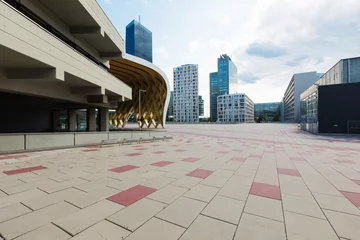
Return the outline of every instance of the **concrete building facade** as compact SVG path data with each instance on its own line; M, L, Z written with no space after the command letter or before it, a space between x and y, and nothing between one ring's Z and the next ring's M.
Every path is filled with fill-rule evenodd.
M199 95L199 116L204 116L204 100L203 100L202 96Z
M252 100L245 94L229 94L227 95L222 95L217 97L218 122L229 122L250 123L254 123L254 104Z
M198 84L198 65L194 64L186 64L173 69L174 83L174 98L173 102L174 114L174 122L199 122L199 107Z
M164 73L150 62L124 54L124 41L101 8L96 0L67 0L59 1L45 0L21 1L5 0L0 2L0 96L3 113L8 118L0 118L0 133L12 134L18 133L34 135L22 139L37 141L35 146L54 147L77 145L91 142L96 144L110 136L94 132L109 132L109 109L116 109L117 126L125 126L127 118L121 118L122 114L126 117L129 113L138 112L137 106L141 105L142 121L138 123L140 127L151 124L164 126L167 107L170 95L168 82ZM148 87L142 95L141 104L139 104L138 92L141 87L140 81L146 81ZM87 139L74 141L74 134L78 132L87 132ZM72 132L69 136L70 144L65 143L63 135L54 134L54 132ZM0 141L8 142L9 135L2 135ZM7 150L15 150L16 148L4 146ZM32 146L31 141L22 146Z
M294 74L285 92L282 103L283 104L281 113L281 117L282 121L287 122L300 122L300 94L307 89L307 88L315 83L317 78L317 72L308 72L302 73Z

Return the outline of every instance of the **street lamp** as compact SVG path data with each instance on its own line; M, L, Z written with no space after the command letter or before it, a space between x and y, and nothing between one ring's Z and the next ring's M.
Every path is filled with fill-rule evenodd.
M141 121L141 92L146 92L146 90L141 90L140 88L139 93L139 121Z

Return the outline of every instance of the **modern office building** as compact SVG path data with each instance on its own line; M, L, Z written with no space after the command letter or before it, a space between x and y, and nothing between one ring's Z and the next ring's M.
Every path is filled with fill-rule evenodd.
M254 108L254 113L255 121L259 122L262 121L280 121L280 109L281 103L279 102L271 102L269 103L255 103Z
M283 109L281 117L282 121L287 122L300 122L300 94L307 89L307 88L315 83L317 72L308 72L302 73L294 74L290 81L290 82L285 92L283 99Z
M174 101L173 99L174 107L174 122L199 122L199 108L198 85L198 65L194 64L186 64L173 69L174 85Z
M139 22L135 20L132 20L126 27L126 42L125 40L126 48L126 53L146 60L150 62L154 61L153 60L152 37L152 32L149 30Z
M199 95L199 116L204 116L204 99L203 101L202 96Z
M315 84L311 86L301 94L301 128L312 133L337 133L360 134L360 113L359 109L360 95L360 57L355 58L342 59L324 74Z
M135 112L140 119L139 126L165 126L166 111L170 95L168 82L164 73L154 65L142 59L124 53L124 41L96 1L69 0L65 1L21 1L7 0L0 3L0 106L4 117L0 117L0 151L12 151L99 143L110 137L109 128L109 110L113 109L112 115L118 126L124 127L129 116ZM139 93L141 93L141 102L139 105ZM84 130L88 133L77 133ZM104 133L92 133L96 131Z
M245 94L235 94L231 94L223 95L217 97L218 122L229 122L250 123L254 123L254 104L252 100Z
M218 70L217 72L210 73L209 77L210 83L210 119L214 122L218 120L217 114L218 110L217 109L217 97L221 95L225 95L231 93L230 86L232 84L237 84L237 69L234 63L228 55L224 54L218 58L217 66Z

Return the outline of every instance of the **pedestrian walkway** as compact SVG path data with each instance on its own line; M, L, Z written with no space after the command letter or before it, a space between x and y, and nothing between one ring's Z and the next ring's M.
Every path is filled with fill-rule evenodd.
M133 240L262 240L266 239L275 240L331 240L360 239L360 145L358 139L313 136L298 130L296 125L282 124L256 124L220 125L216 124L180 125L168 125L168 134L175 138L162 142L103 147L93 146L88 147L0 156L0 234L4 239L29 240L86 240L116 240L120 239Z

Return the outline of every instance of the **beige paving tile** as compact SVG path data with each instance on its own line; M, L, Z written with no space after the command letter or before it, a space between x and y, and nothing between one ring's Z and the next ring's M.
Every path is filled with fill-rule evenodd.
M146 197L163 203L169 204L174 201L186 192L189 190L186 188L170 185L168 185Z
M283 221L283 214L282 210L281 201L273 199L257 196L253 195L249 195L248 199L245 206L244 212L264 217L279 221Z
M328 221L317 218L307 216L295 213L285 211L285 223L287 234L288 240L298 240L302 239L311 240L317 240L321 239L332 240L338 240L338 237L330 225Z
M205 216L199 215L197 219L191 225L186 231L180 239L181 240L194 240L192 239L201 240L231 240L233 237L236 229L235 225L230 224Z
M191 177L187 176L183 176L183 177L171 183L173 185L174 185L190 189L191 188L198 184L202 179L200 178Z
M97 189L90 191L87 193L72 197L67 198L66 201L80 208L85 208L91 205L115 194L119 192L119 190L104 186Z
M254 178L252 177L243 176L239 175L233 175L229 180L227 183L228 184L244 186L246 186L250 187L252 185Z
M304 180L303 182L302 178L296 176L292 176L281 174L277 175L279 176L280 185L281 187L285 185L292 185L290 186L299 185L305 185Z
M202 214L211 217L222 220L227 222L232 223L237 225L239 221L241 214L245 204L245 202L225 197L221 196L215 196L212 200L202 212Z
M333 185L338 189L342 191L354 192L355 193L360 193L360 185L355 184L357 183L351 182L347 183L343 182L332 182Z
M166 178L168 177L159 176L161 177L157 177L150 180L142 183L141 185L148 187L155 188L155 189L159 189L175 181L175 179L171 178Z
M325 219L325 217L317 203L313 198L306 198L292 195L282 194L282 198L283 206L284 210L306 215L319 218Z
M3 208L0 208L0 223L28 213L32 212L30 209L20 203L14 203L16 204L9 205Z
M313 198L312 195L312 194L309 190L306 185L295 185L288 184L284 185L280 185L281 193L291 195L303 197L308 198Z
M205 185L212 186L220 188L223 187L230 177L225 177L217 175L213 175L213 174L209 176L202 181L201 180L201 184Z
M3 193L5 192L0 191L0 198L7 196L7 194Z
M15 239L18 240L32 240L30 239L39 240L66 240L70 238L71 236L59 228L54 225L50 223L50 224L45 225L21 236Z
M279 186L279 183L277 174L257 174L254 181L256 182L268 184Z
M109 178L102 178L87 182L83 184L77 185L74 187L83 191L88 192L92 191L96 189L104 187L113 183L116 184L120 182L120 181L115 179Z
M1 198L0 204L0 208L16 203L18 203L25 200L35 198L46 195L46 193L38 189L33 189L27 191L11 195L7 196Z
M178 169L176 170L174 170L167 173L163 175L163 176L176 179L179 179L185 176L189 173L189 171Z
M149 199L145 198L131 205L112 215L107 218L110 221L122 227L131 231L134 231L159 212L164 209L168 205Z
M206 205L206 203L196 200L188 198L182 197L178 198L178 199L156 215L157 217L167 221L183 227L188 228L190 225L194 220L200 213L204 208Z
M360 239L360 216L356 216L348 214L336 212L334 211L324 210L324 212L329 221L334 228L336 232L339 236L344 238L356 240Z
M121 190L125 190L143 183L144 182L148 180L141 178L130 178L132 179L127 179L122 181L114 182L108 184L109 187Z
M222 168L220 169L229 170L236 171L242 164L242 162L236 161L229 161L220 167Z
M165 174L164 172L152 170L150 171L149 171L138 176L141 178L147 179L148 180L160 177L160 176Z
M39 210L16 218L5 222L0 224L0 231L5 238L6 239L12 239L42 226L50 222L68 215L74 213L79 210L79 209L65 202L59 203Z
M185 197L187 197L199 200L206 202L208 202L216 195L219 190L220 189L215 187L203 185L201 184L199 184L197 185L184 194Z
M54 181L46 178L45 179L41 179L39 180L33 181L26 183L13 186L5 187L1 188L2 190L8 194L13 194L29 190L39 187L49 184L53 184L57 182Z
M273 240L286 240L285 228L284 223L265 218L245 213L243 213L238 227L235 236L234 240L262 240L266 239Z
M324 209L332 210L340 212L358 215L360 215L360 210L347 199L348 198L342 197L334 196L323 194L314 193L314 196L321 208Z
M219 191L218 195L224 196L230 198L238 199L239 200L246 201L247 197L248 197L251 186L245 186L234 184L230 182L227 182L224 187Z
M75 178L73 179L59 183L56 183L43 186L39 187L42 190L48 193L51 193L55 192L72 187L78 185L88 182L86 180L78 178Z
M85 193L79 190L73 188L70 188L57 192L45 195L40 197L29 199L22 201L23 204L34 210L37 210L62 201L70 198L79 196L85 194Z
M126 238L131 232L124 229L116 225L105 220L104 220L100 222L73 237L71 240L120 240Z
M138 229L125 240L144 240L142 239L151 240L177 240L182 235L185 230L185 229L180 227L164 221L156 218L152 218L152 219Z
M125 206L106 200L102 200L104 201L99 202L67 216L52 222L56 225L60 227L73 236L74 235L99 222L107 217L123 208Z

